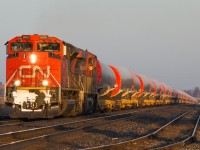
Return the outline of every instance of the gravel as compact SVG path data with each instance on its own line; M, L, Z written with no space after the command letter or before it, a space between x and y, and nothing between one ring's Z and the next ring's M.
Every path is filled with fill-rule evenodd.
M156 129L167 122L172 118L176 116L180 113L184 111L189 108L189 106L181 105L180 106L176 105L176 106L169 107L165 106L161 108L161 107L155 110L147 110L144 112L145 116L140 117L132 119L118 121L114 123L96 127L89 130L86 130L75 135L66 135L65 137L48 141L42 141L37 145L33 145L29 147L26 147L26 149L53 149L51 150L58 149L66 149L78 149L96 146L109 144L113 143L113 144L124 141L130 140L138 137ZM157 144L156 142L152 143L150 139L149 141L144 141L150 144Z

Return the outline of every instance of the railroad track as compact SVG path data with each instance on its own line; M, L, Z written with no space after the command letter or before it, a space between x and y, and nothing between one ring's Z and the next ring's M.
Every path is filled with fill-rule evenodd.
M174 148L178 149L176 148L181 148L186 144L192 142L194 140L194 136L195 136L198 125L200 120L200 116L199 116L196 122L195 126L191 135L187 138L181 141L171 144L157 148L155 149L176 149Z
M169 122L156 130L150 133L132 140L119 143L115 144L105 145L87 148L85 149L88 150L92 149L97 150L102 150L121 149L141 149L145 150L149 149L152 150L165 149L169 150L174 149L178 149L182 148L185 144L192 141L195 135L200 119L200 114L199 116L200 111L198 110L199 108L195 109L197 110L187 110L189 111L185 112L173 119ZM169 134L168 137L162 136L162 135L170 130L173 130L173 126L174 124L178 124L179 121L185 119L183 118L193 113L192 119L190 118L193 125L194 125L193 128L187 129L187 133L186 131L185 135L181 135L182 137L175 138L175 137L170 140L169 138L171 138ZM180 133L184 132L182 131L184 130L180 130ZM195 111L198 113L194 114Z
M50 123L51 118L50 120L42 119L37 120L37 119L22 120L10 119L7 117L1 120L0 121L0 127L5 130L5 128L12 127L14 129L13 131L17 131L18 129L16 128L20 127L20 131L22 127L29 126L29 124L31 128L46 126L46 124L57 124L55 122L59 122L65 121L72 122L71 120L67 120L66 118L61 118L53 119L56 121L52 123L51 121ZM113 116L118 114L121 115L126 114L131 112L132 113L149 110L158 109L155 107L151 107L153 108L145 108L133 110L128 110L122 111L122 113L117 112L115 115L114 113L98 114L91 115L88 117L92 118L96 118L109 116ZM79 120L83 118L79 117L80 118L76 117L76 119L78 118ZM167 107L174 107L172 106L164 106ZM86 118L87 118L87 116L83 116ZM0 134L2 133L0 130ZM12 130L11 131L8 132L12 132Z
M0 128L3 127L5 127L6 125L6 127L14 125L18 125L22 123L21 121L16 120L12 120L8 119L10 120L7 119L5 120L0 121Z
M157 108L152 108L147 110L145 109L138 111L136 110L129 113L125 112L120 114L101 117L88 119L83 120L79 121L65 123L49 126L47 126L25 130L15 131L17 132L11 132L0 134L0 149L15 149L27 146L28 145L41 142L43 140L48 140L48 141L53 139L58 138L68 135L73 134L73 135L82 131L90 130L95 127L113 123L118 121L121 120L127 120L131 118L137 118L146 115L146 113L138 115L137 113L148 111L149 114L151 110L159 109Z
M66 136L67 133L68 137L78 135L82 132L86 132L87 131L95 128L99 126L102 126L115 123L118 121L123 120L128 120L132 119L146 116L148 112L148 114L154 114L153 111L156 110L161 109L159 110L168 112L167 111L173 108L173 106L165 106L165 110L161 108L163 107L145 109L137 110L127 113L127 112L124 113L107 116L100 117L87 119L83 120L65 123L58 124L49 126L45 126L26 130L23 130L1 134L0 135L0 149L15 149L25 147L28 145L32 145L35 143L41 143L41 141L51 141L55 139L61 138ZM145 112L142 115L141 112Z

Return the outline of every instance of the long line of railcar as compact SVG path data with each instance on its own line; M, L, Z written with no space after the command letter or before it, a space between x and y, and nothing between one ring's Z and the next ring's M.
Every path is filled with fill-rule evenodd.
M61 115L65 116L81 114L90 112L91 113L97 110L104 111L110 110L127 109L134 107L154 105L161 105L175 103L195 103L198 101L181 90L176 90L169 86L156 80L153 80L144 75L135 74L128 69L104 64L97 59L97 56L86 50L75 47L75 46L57 38L46 35L41 35L35 34L33 35L27 35L17 36L5 43L7 48L6 71L5 98L5 103L8 108L12 109L12 113L10 113L10 117L15 118L50 118Z

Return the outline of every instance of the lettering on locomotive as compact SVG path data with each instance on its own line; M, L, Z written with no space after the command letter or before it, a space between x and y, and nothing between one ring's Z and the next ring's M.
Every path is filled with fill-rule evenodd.
M36 74L36 71L40 72L44 77L45 78L49 78L50 74L50 66L47 66L47 69L46 74L39 66L35 65L37 66L33 66L32 73L31 75L23 75L23 70L26 69L31 69L31 65L22 65L21 67L20 65L19 72L19 76L22 78L35 78Z

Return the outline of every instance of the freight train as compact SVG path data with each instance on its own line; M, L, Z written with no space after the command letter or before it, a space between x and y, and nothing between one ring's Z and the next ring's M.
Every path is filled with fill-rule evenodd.
M124 109L129 109L135 107L154 105L161 105L175 103L196 103L196 99L195 99L182 91L174 89L167 85L156 80L153 80L144 75L135 74L128 69L105 64L98 60L97 56L88 51L78 48L71 44L57 38L46 35L41 35L36 34L32 35L27 35L17 36L6 42L7 53L6 66L5 102L5 105L11 109L10 118L52 118L58 116L73 116L85 113L92 113L96 111L106 111Z

